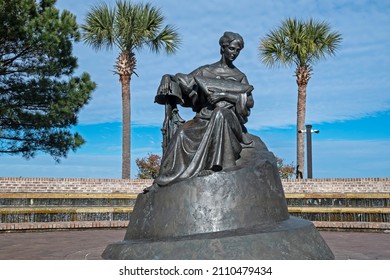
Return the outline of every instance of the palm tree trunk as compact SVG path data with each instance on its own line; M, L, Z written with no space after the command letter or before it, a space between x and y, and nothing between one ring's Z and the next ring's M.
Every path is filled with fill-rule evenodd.
M130 165L131 157L131 138L130 125L131 121L130 94L130 75L120 75L120 79L122 86L122 179L130 179L131 173L130 174L131 163Z
M306 90L308 82L310 78L310 66L302 66L297 68L296 73L298 88L297 114L297 162L296 179L302 179L304 175L304 134L303 132L305 128L306 103Z
M303 131L305 126L305 119L306 97L306 87L302 86L301 85L298 89L297 115L297 163L296 178L298 179L302 179L304 175L304 135Z

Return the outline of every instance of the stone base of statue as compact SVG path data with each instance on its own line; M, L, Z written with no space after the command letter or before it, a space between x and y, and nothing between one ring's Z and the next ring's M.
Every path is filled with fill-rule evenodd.
M139 195L134 208L124 240L107 246L102 256L105 259L212 259L216 260L231 259L334 259L334 255L311 222L289 216L282 186L278 173L275 157L266 148L259 138L252 136L254 141L252 146L244 149L237 167L202 177L195 177L161 188L157 191Z
M175 238L159 240L147 240L143 239L135 240L127 240L109 245L103 253L103 258L108 259L159 260L263 260L291 260L334 259L334 256L311 222L298 218L292 217L276 225L268 227L253 228L189 236L184 238Z

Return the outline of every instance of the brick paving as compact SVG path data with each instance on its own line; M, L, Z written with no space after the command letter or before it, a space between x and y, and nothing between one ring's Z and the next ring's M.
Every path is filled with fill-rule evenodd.
M127 229L92 229L87 230L48 231L0 233L0 260L97 260L101 259L101 254L108 244L122 240ZM335 255L336 259L341 260L353 259L356 260L390 260L390 233L321 231L321 234Z
M4 233L0 233L0 259L17 260L59 260L72 259L76 260L87 259L101 259L100 255L103 251L106 245L123 239L126 229L94 229L92 230L77 230L55 231L18 232Z

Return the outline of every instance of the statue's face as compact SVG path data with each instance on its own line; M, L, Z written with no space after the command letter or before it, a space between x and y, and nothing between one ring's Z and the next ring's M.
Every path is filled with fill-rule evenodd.
M229 45L224 48L223 53L224 56L226 61L229 62L233 62L238 56L241 50L241 45L239 41L235 40L229 44Z

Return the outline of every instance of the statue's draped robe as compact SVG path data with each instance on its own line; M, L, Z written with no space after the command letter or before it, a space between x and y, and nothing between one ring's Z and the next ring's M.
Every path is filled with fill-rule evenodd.
M183 99L189 99L190 91L195 92L196 97L191 106L196 113L196 115L193 119L186 122L178 129L173 137L170 141L162 159L159 174L155 181L158 185L163 186L195 176L204 170L220 171L236 165L236 160L239 159L242 146L246 144L245 137L245 129L243 125L247 120L250 110L247 99L252 97L250 92L237 93L237 102L233 104L223 101L216 106L210 104L207 100L206 93L195 83L195 77L201 77L236 81L241 83L248 84L246 77L243 73L236 69L227 73L212 65L207 65L197 69L188 75L179 74L172 78L173 82L179 84L182 92Z

